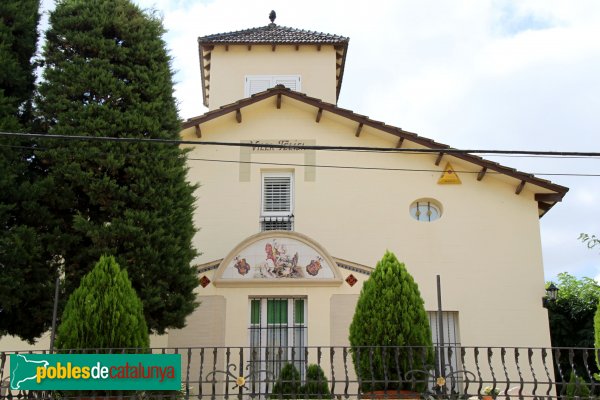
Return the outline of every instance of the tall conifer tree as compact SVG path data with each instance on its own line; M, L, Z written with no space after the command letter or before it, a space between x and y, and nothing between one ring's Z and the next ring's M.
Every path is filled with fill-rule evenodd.
M47 330L51 323L56 265L43 239L47 236L50 217L37 201L43 188L37 184L37 176L31 140L13 139L3 136L0 140L0 336L7 334L19 336L31 342ZM35 54L38 35L37 30L39 19L39 0L1 0L0 5L0 132L25 132L30 126L35 77L32 59Z
M191 244L195 230L192 223L194 187L186 181L185 153L175 145L124 142L56 140L47 144L51 148L38 154L48 169L48 181L57 189L45 202L60 220L60 228L53 244L64 261L66 293L71 293L101 254L114 254L119 264L128 271L132 283L143 303L146 321L150 330L161 333L167 328L184 326L185 318L196 306L193 290L197 285L196 274L190 263L196 253ZM143 11L128 0L60 0L52 13L43 55L46 67L39 100L40 113L51 134L88 136L92 137L178 139L179 123L173 92L170 60L161 37L164 31L160 19Z
M39 0L3 0L0 5L0 127L4 130L20 130L29 123L31 115L31 107L35 78L32 58L35 54L38 36L37 27L39 20Z
M376 390L423 390L428 377L420 373L414 373L411 378L407 373L411 371L427 371L433 364L433 352L431 332L426 310L417 284L405 267L392 252L386 251L367 281L363 284L349 331L349 338L352 348L353 362L361 383L361 391L366 392ZM412 382L413 377L417 382Z

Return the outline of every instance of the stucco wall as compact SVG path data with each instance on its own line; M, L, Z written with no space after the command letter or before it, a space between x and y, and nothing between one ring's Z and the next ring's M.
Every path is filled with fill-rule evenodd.
M213 50L211 56L209 109L216 109L223 105L234 102L244 97L244 80L246 75L301 75L301 92L331 103L336 103L336 53L332 45L323 45L319 51L316 46L308 45L301 45L297 51L294 46L278 45L273 52L271 46L261 45L253 45L250 50L245 46L230 45L227 50L222 46L216 46Z
M196 224L200 229L195 238L195 246L204 253L196 261L200 264L222 258L237 244L259 230L261 171L293 171L295 178L295 230L315 239L334 256L373 267L387 249L395 252L418 282L428 310L437 309L435 275L441 274L444 309L458 311L462 345L550 346L547 314L541 303L544 287L537 205L528 184L520 195L515 194L516 180L488 173L481 182L476 179L478 168L445 155L439 167L434 164L436 155L320 151L316 153L316 164L403 169L394 171L318 168L314 181L304 181L305 166L251 164L249 181L240 181L240 164L196 159L239 161L241 149L232 147L195 146L190 154L190 180L201 185L197 192ZM273 98L242 109L242 123L236 123L234 114L227 115L202 125L202 140L232 142L283 139L313 140L318 145L394 147L398 138L364 127L359 138L355 137L357 124L325 112L319 124L315 122L316 108L284 97L281 109L276 109ZM358 294L358 285L351 289L344 286L339 290L284 288L255 289L262 295L309 295L309 344L330 344L330 301L332 294ZM409 216L409 204L420 198L436 198L443 206L443 218L431 223L417 222ZM247 307L240 315L227 314L226 344L247 345ZM251 162L282 164L304 164L304 152L274 152L252 152ZM447 160L451 162L463 182L459 185L438 185L437 181ZM219 290L221 294L243 311L252 290ZM211 285L197 290L200 295L217 293ZM182 134L187 139L195 138L192 128ZM436 170L432 172L405 171L412 170Z

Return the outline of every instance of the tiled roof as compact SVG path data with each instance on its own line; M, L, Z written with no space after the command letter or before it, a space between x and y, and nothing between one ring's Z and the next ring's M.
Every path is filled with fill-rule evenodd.
M210 35L198 38L198 42L202 44L286 44L348 44L349 38L347 37L319 32L314 31L310 31L287 27L272 23L266 26L237 31Z
M203 102L205 106L209 105L208 100L210 93L210 84L211 52L215 46L223 46L227 49L231 45L238 45L248 46L249 51L253 45L270 45L275 52L276 46L287 45L296 46L296 51L302 45L316 46L320 50L321 46L333 46L336 52L336 98L339 98L343 77L346 57L349 41L348 37L281 26L271 23L266 26L231 32L209 35L198 38L198 42L202 82Z

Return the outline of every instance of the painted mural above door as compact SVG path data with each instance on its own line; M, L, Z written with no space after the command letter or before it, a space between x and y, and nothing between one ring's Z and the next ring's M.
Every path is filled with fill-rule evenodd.
M223 260L217 272L217 280L214 284L230 282L278 283L305 282L341 283L341 277L336 264L323 248L311 239L295 232L283 231L269 231L252 236L241 243Z

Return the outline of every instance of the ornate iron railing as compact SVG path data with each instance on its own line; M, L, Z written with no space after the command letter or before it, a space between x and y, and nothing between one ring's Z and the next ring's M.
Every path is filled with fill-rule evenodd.
M188 399L301 399L306 398L337 399L374 398L397 398L396 389L401 388L415 391L420 398L445 399L484 399L486 386L498 393L491 398L506 399L559 399L596 398L600 392L600 382L595 382L596 364L596 350L580 348L546 348L474 347L448 345L432 349L414 347L303 347L300 351L296 348L216 347L150 349L151 353L177 353L182 355L182 392L159 392L137 393L121 392L103 393L18 391L10 389L10 374L9 355L19 352L0 352L0 399L55 398L88 398L99 397L149 399L155 398ZM299 373L285 376L283 371L286 364L292 364ZM124 349L94 350L98 353L122 353ZM362 366L362 373L356 374L354 364ZM387 392L373 393L374 390L388 388ZM323 371L322 375L314 373L319 369L310 365L316 365ZM281 389L283 383L288 388L287 392Z

